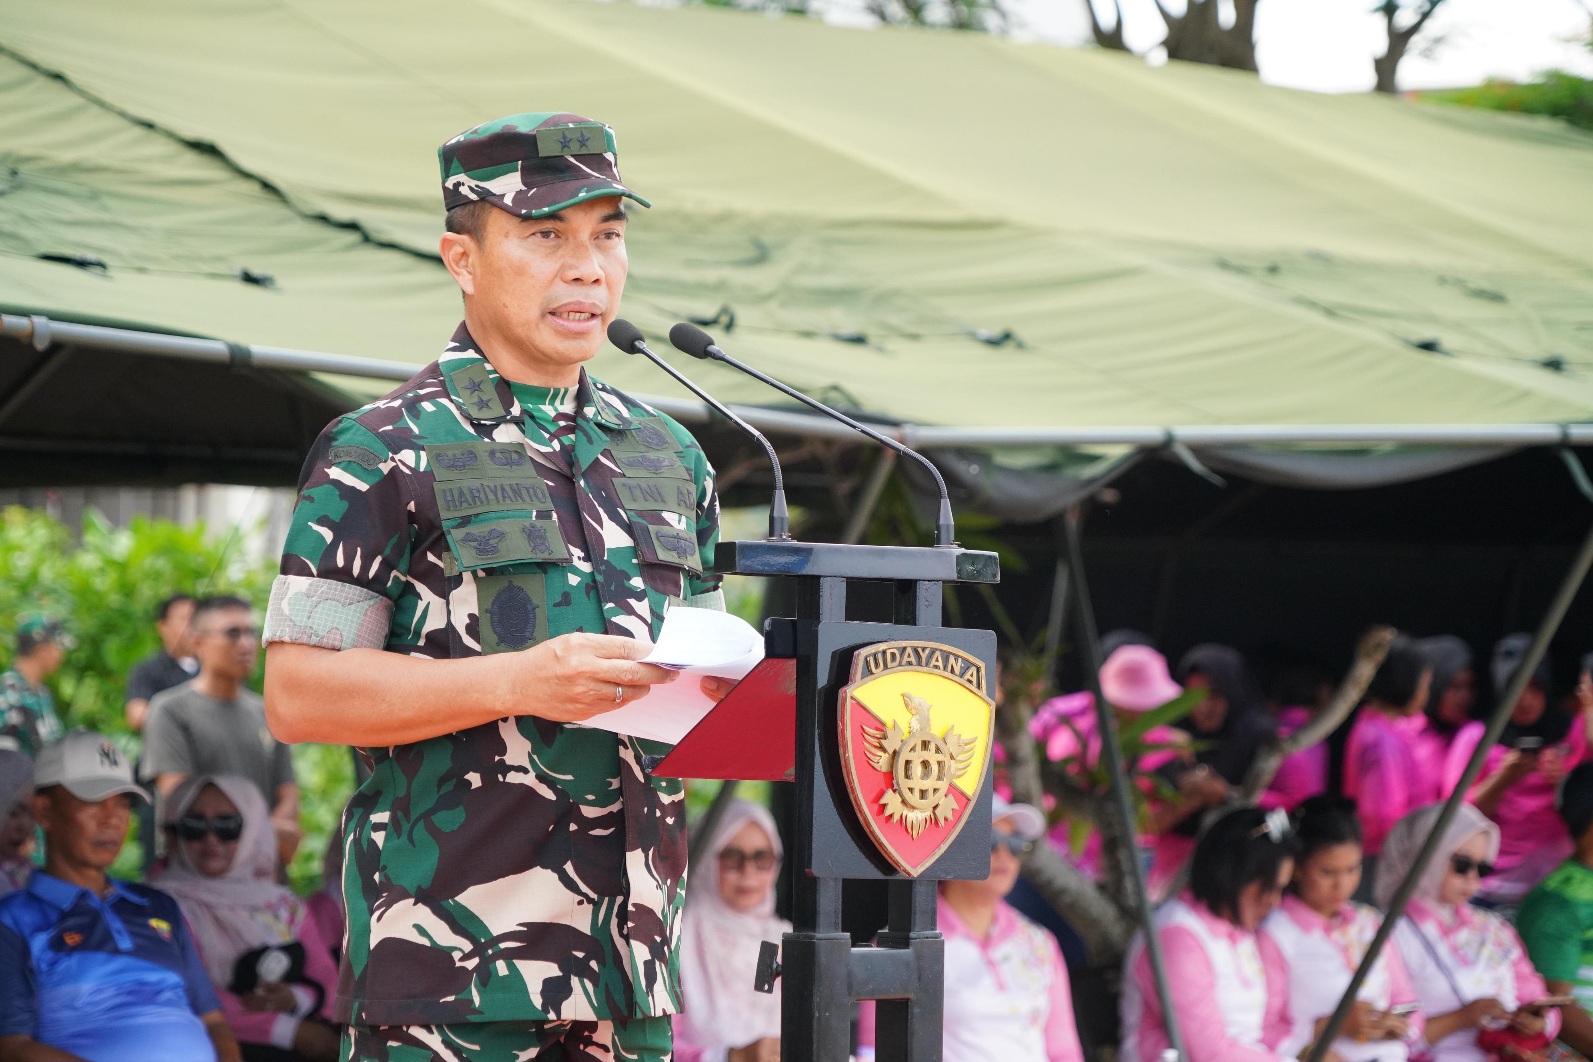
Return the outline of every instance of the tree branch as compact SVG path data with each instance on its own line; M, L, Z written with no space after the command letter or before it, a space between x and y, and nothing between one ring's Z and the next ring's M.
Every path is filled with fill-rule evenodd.
M1379 626L1366 631L1358 644L1352 664L1328 705L1317 717L1285 739L1269 742L1257 755L1246 778L1240 797L1241 805L1252 806L1270 784L1283 760L1288 756L1313 746L1324 740L1345 721L1360 702L1377 670L1382 664L1397 633L1393 627Z
M1105 27L1098 17L1092 0L1082 0L1090 19L1093 37L1097 46L1113 50L1128 51L1124 36L1123 14L1119 0L1112 0L1116 20L1115 24L1110 30Z
M1097 886L1076 869L1063 855L1050 845L1042 844L1036 846L1024 859L1023 876L1067 921L1083 940L1093 966L1116 967L1121 961L1135 927Z

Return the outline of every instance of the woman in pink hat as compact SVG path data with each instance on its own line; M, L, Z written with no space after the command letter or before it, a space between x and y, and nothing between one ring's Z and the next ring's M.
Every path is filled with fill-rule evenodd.
M1166 704L1180 696L1183 690L1171 677L1165 657L1149 646L1129 643L1114 650L1101 667L1100 682L1105 700L1116 711L1120 725L1127 724L1133 717ZM1031 725L1031 733L1044 744L1048 758L1059 763L1070 773L1081 774L1092 770L1100 758L1101 740L1092 693L1084 691L1055 698L1042 705ZM1170 726L1157 726L1144 735L1142 741L1154 749L1127 766L1130 775L1143 780L1142 789L1149 795L1151 787L1147 774L1177 761L1189 738ZM1100 834L1092 833L1083 851L1075 859L1081 870L1095 878L1101 873ZM1062 850L1068 850L1068 825L1064 822L1053 829L1050 840ZM1142 846L1150 845L1152 837L1141 837Z

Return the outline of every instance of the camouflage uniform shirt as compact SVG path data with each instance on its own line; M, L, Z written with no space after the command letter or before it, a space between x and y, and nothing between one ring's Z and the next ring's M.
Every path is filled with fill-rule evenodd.
M268 612L264 639L339 649L366 647L438 660L514 650L577 630L655 639L668 604L719 605L715 580L701 573L719 532L712 470L692 437L674 421L583 373L574 394L508 383L499 376L462 326L441 358L386 397L331 423L310 453ZM591 1020L667 1015L680 1009L677 950L686 858L683 791L679 780L648 778L639 764L667 749L657 743L521 716L407 745L365 749L374 771L351 799L344 825L348 930L338 992L340 1017L364 1025L443 1024L486 1021Z
M15 749L34 759L43 746L61 737L65 733L55 710L52 694L43 686L33 687L22 674L13 669L0 674L0 748Z

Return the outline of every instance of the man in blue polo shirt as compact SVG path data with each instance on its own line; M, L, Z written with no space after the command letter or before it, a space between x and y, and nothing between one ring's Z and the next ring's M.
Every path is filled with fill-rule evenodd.
M239 1062L239 1047L227 1025L175 900L153 888L109 879L106 873L124 843L134 800L149 798L133 781L131 765L117 747L98 734L78 729L40 751L35 770L35 813L46 837L46 862L23 889L0 899L0 1062L82 1059L95 1062Z

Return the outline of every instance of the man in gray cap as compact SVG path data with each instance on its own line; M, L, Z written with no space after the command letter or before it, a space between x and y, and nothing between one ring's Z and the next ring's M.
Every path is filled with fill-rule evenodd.
M149 798L134 782L130 760L104 736L78 728L40 751L36 765L34 811L46 837L46 862L23 889L0 899L0 1058L90 1058L100 1062L130 1062L156 1058L174 1062L236 1062L241 1056L175 900L158 890L109 878L107 872L124 843L134 802Z

